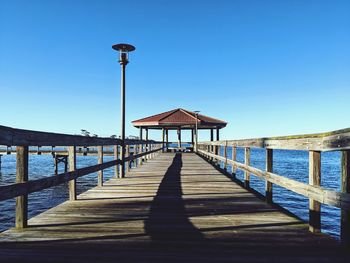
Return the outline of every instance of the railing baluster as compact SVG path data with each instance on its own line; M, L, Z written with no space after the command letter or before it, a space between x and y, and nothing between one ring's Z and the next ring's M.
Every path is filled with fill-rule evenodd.
M130 145L126 145L126 157L129 157L130 155ZM129 171L130 173L130 167L131 161L127 161L129 162L126 162L127 168L126 167L128 173Z
M103 146L98 146L98 164L102 164L103 162ZM98 186L102 187L103 185L103 170L100 170L98 173Z
M143 145L141 144L139 144L139 154L142 154L143 150ZM139 163L140 167L143 163L142 164L143 157L139 157L141 158L138 158Z
M17 146L16 149L17 156L16 157L16 183L23 183L28 181L28 146ZM16 219L15 224L16 228L20 229L25 228L27 227L28 213L28 195L24 195L22 196L18 196L16 199Z
M75 171L76 169L76 147L74 146L69 146L68 149L68 155L69 171ZM69 181L69 200L73 201L77 199L76 188L76 179L73 179Z
M312 185L316 186L320 186L321 180L321 153L318 151L309 151L309 184ZM320 212L321 208L319 202L310 198L309 199L309 231L314 233L319 232L320 232L321 228L321 216Z
M267 180L266 181L265 188L265 192L266 202L268 203L272 203L273 201L273 184ZM273 150L271 149L266 149L266 171L269 172L273 172Z
M118 145L114 145L114 158L116 161L119 157L119 147ZM114 172L115 178L119 178L119 165L115 165L114 168Z
M246 188L249 188L250 184L250 172L246 171L244 171L244 180L245 180L244 184ZM250 165L250 149L249 147L245 147L245 152L244 150L245 156L245 165Z
M232 160L235 161L237 160L237 150L236 146L232 146ZM236 170L237 170L236 166L232 165L232 174L235 178L236 176Z
M224 165L224 170L226 173L227 169L227 141L225 141L224 150L224 156L225 160Z
M342 169L341 184L341 192L344 193L349 194L350 192L350 150L345 150L347 151L342 151L341 164ZM341 243L348 247L350 246L350 212L349 210L341 209L341 230L340 228L341 236Z

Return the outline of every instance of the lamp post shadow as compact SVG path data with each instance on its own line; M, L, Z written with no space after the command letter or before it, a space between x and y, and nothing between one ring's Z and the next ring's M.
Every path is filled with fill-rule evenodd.
M159 186L157 193L152 202L149 215L144 224L145 232L151 237L152 241L172 242L173 241L190 241L188 240L204 241L204 236L190 221L186 212L184 201L182 197L181 177L182 159L181 153L176 153L172 163L166 172Z

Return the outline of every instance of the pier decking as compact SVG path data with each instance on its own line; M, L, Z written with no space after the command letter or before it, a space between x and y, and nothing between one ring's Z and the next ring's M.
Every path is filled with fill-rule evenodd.
M307 224L258 198L252 193L240 186L201 157L193 153L162 153L143 165L131 170L125 178L114 178L78 196L77 201L68 201L29 220L29 227L20 230L12 229L0 234L0 262L18 261L27 262L175 262L282 262L346 262L346 258L337 241L326 235L309 233Z

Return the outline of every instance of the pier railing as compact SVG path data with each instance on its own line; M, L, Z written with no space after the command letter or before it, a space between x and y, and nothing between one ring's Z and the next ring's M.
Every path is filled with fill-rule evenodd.
M268 203L273 203L273 194L272 190L274 184L309 198L309 228L311 232L319 232L321 228L321 208L320 204L325 204L337 207L341 209L341 241L348 244L350 243L350 129L345 129L326 133L278 137L237 140L227 140L202 142L198 143L198 153L212 162L216 163L223 162L223 170L227 170L227 165L231 164L234 177L238 168L244 171L244 184L246 188L250 188L250 174L255 175L265 180L265 198ZM273 173L273 149L309 151L309 183L307 184ZM341 191L339 192L321 187L321 153L326 151L341 151ZM265 170L258 169L250 165L251 148L266 148L266 166ZM244 163L237 162L237 148L244 148ZM228 147L232 147L232 156L228 157ZM224 157L219 154L219 147L223 148Z
M8 148L14 146L16 150L16 183L2 186L0 186L0 201L9 199L16 198L16 228L25 228L28 224L28 194L52 187L69 181L69 200L77 200L76 181L77 177L78 178L98 171L98 185L103 186L103 170L115 166L115 176L120 178L121 172L118 170L122 168L121 152L123 142L119 139L91 137L25 130L10 128L11 127L0 126L0 145L4 145ZM29 180L28 171L28 165L29 147L32 146L40 147L45 146L54 147L59 146L66 147L68 167L68 171L63 173L34 180ZM162 150L162 143L150 140L146 141L142 140L125 140L125 148L126 156L123 162L129 164L132 160L138 165L142 165L142 162L154 157L156 153ZM97 148L98 164L78 169L76 167L77 147L92 147ZM106 162L103 161L104 147L113 147L114 156L114 160ZM130 170L130 165L126 165L127 172ZM133 147L133 154L130 154L130 147Z

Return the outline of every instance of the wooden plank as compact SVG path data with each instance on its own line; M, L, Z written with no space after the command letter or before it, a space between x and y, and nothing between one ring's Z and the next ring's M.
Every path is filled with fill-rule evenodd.
M125 163L127 172L130 172L130 162L131 164L130 160L130 156L131 158L130 153L130 146L128 145L126 145L126 150Z
M271 149L266 149L266 171L272 173L273 171L273 150ZM265 187L265 192L266 202L268 203L272 203L273 201L273 184L270 182L266 180Z
M244 147L244 152L245 164L246 166L250 166L250 148L246 147L245 149ZM247 170L245 170L244 173L244 184L246 188L249 188L250 184L250 172Z
M227 141L224 147L224 159L225 157L224 166L224 170L227 171Z
M75 146L72 146L68 147L68 157L69 171L71 172L76 170L76 148ZM69 181L69 200L72 201L76 200L77 193L76 192L76 179L73 179Z
M341 176L341 192L345 194L349 194L350 192L350 151L342 151L341 164L342 175ZM341 209L341 225L340 229L341 239L342 244L347 247L350 247L350 210Z
M98 164L102 164L103 162L103 146L98 146ZM98 173L98 186L102 187L103 185L103 170L100 170Z
M321 153L317 151L310 151L309 154L309 184L315 186L320 186L321 182ZM321 231L321 206L319 202L311 198L309 200L309 228L310 232L316 233Z
M119 159L119 147L120 146L116 145L114 147L114 159L117 160ZM114 174L115 178L119 178L119 165L115 165L114 168Z
M138 153L138 155L142 154L143 150L143 145L140 144L138 150L139 148ZM140 166L143 164L142 159L142 157L139 157L138 159L137 157L138 163Z
M237 148L234 146L232 146L232 160L235 161L236 161L237 157ZM236 176L236 170L237 170L236 166L232 165L232 175L235 176Z
M16 163L16 183L24 183L28 181L28 146L18 146L16 150L17 150ZM16 214L15 225L17 229L27 228L28 210L28 195L21 195L16 198Z
M229 164L236 165L238 169L249 172L266 180L274 184L278 185L296 193L315 200L321 203L345 209L345 210L350 211L350 194L339 193L333 190L326 189L321 187L311 185L300 182L272 173L260 170L260 169L245 165L236 161L228 160ZM224 159L223 157L219 156L200 150L199 152L204 155L205 154L211 157L215 156L219 159L223 161Z

